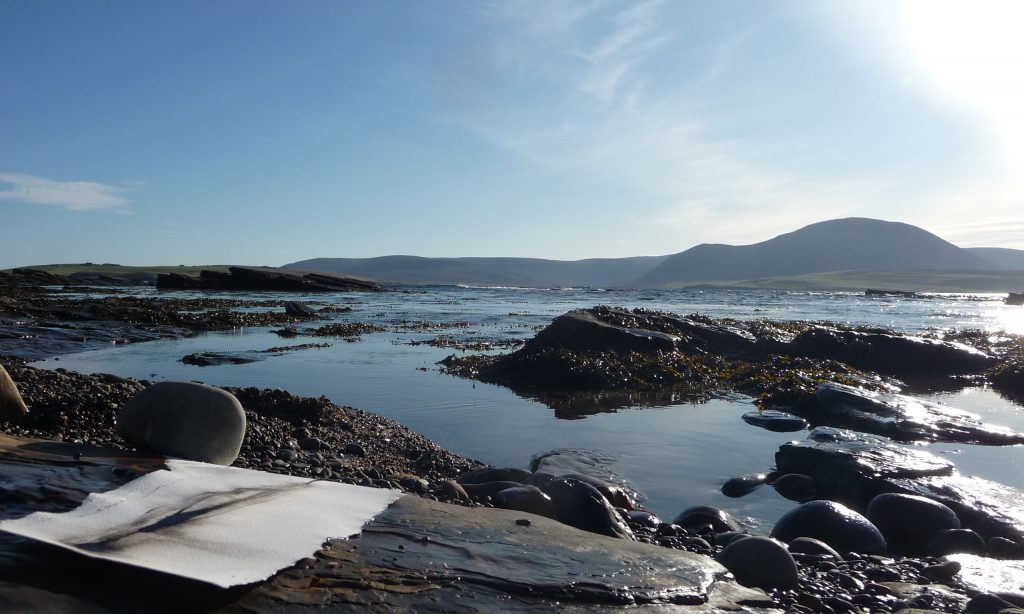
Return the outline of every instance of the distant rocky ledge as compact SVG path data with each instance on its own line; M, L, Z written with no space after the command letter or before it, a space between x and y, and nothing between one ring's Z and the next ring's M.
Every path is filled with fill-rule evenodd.
M383 287L375 282L369 280L327 273L311 273L268 268L229 267L227 272L203 269L197 277L173 273L157 275L157 289L189 289L212 290L312 292L367 291L384 291Z

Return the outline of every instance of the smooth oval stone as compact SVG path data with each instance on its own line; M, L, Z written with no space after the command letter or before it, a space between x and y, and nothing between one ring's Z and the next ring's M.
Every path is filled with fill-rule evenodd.
M724 483L721 488L721 492L726 496L735 498L744 496L767 482L768 475L763 473L758 474L747 474L731 478Z
M537 487L528 485L522 485L514 487L507 488L497 493L494 497L494 502L496 506L507 509L531 513L548 517L554 517L554 505L552 499Z
M788 543L799 537L811 537L821 540L836 550L842 552L855 552L869 554L884 554L887 549L885 540L881 533L867 518L843 505L831 501L819 500L805 503L792 510L779 519L772 531L771 536Z
M808 422L804 419L791 414L775 410L761 410L763 411L749 412L742 415L742 419L749 424L763 428L775 432L792 432L804 430L808 427Z
M229 466L237 458L245 434L246 420L244 411L239 401L227 391L208 385L189 382L161 382L145 388L128 401L118 414L117 421L118 432L130 443L169 456Z
M866 517L882 532L890 546L916 551L925 549L929 541L940 531L960 528L961 524L955 512L946 505L922 496L893 493L886 493L873 497L866 510Z
M17 418L28 413L28 409L16 385L4 367L0 364L0 419L6 419Z
M812 477L804 474L790 473L778 477L772 484L778 493L784 497L791 500L801 502L809 501L815 497L815 482Z
M522 469L509 467L503 468L486 467L474 470L458 478L458 482L462 484L474 484L490 482L514 482L523 483L534 474Z
M632 510L628 512L629 521L633 523L652 528L656 528L663 524L660 518L656 514L643 510Z
M997 536L989 539L986 544L986 554L990 557L998 559L1016 559L1021 558L1022 553L1022 546L1015 541L1007 538Z
M499 493L504 490L521 486L519 482L504 481L502 482L491 482L475 484L461 484L463 488L473 500L479 502L488 499L492 499Z
M714 537L715 545L724 547L739 539L749 537L751 536L747 533L736 531L724 531L726 532L716 533Z
M745 586L766 589L788 589L797 587L799 577L795 561L784 545L777 541L766 537L753 536L735 541L723 549L715 558L734 575L738 583Z
M827 555L833 557L837 560L841 560L842 556L834 549L826 543L818 539L809 537L799 537L792 540L789 544L788 548L791 553L795 553L815 555Z
M693 506L682 511L672 523L682 527L693 534L708 526L716 533L730 531L739 531L740 527L728 513L720 509L708 506Z
M943 556L956 553L965 553L979 555L984 555L986 548L985 540L973 530L965 529L948 529L939 532L933 537L928 546L929 553L934 556Z

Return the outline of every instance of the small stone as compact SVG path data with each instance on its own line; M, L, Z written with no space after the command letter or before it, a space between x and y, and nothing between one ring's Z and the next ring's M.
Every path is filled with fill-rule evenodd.
M780 476L773 482L773 486L779 494L788 499L795 501L803 502L813 499L815 495L815 480L810 476L802 474L791 473Z
M809 537L798 537L789 542L789 551L792 553L797 553L817 555L826 555L832 557L836 560L841 560L842 558L838 552L830 546L821 540Z
M1001 537L991 537L986 544L986 551L988 556L998 559L1013 559L1020 558L1022 549L1020 544L1012 540Z
M673 523L682 527L691 533L699 533L702 528L709 527L716 533L727 531L740 531L739 526L731 516L726 512L717 508L706 506L694 506L686 509L677 516Z
M528 519L523 518L521 519L517 519L516 521L516 525L525 527L527 526L531 526L531 521Z
M758 474L750 474L734 477L726 481L722 486L720 490L726 496L736 498L748 494L765 483L768 478L767 474L762 473Z
M961 570L961 564L956 561L948 561L946 562L927 566L921 570L921 575L934 582L941 583L947 583L953 579Z

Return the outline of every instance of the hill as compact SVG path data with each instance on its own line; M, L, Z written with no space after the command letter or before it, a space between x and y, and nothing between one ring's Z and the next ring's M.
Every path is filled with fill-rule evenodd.
M982 258L992 263L1002 270L1013 271L1024 271L1024 250L1004 248L965 248L966 251Z
M644 257L591 259L572 261L504 257L486 258L473 257L459 258L431 258L398 255L363 259L341 258L320 258L301 261L285 265L290 268L338 273L372 278L386 282L427 285L435 284L450 285L458 284L490 286L540 287L617 287L632 286L635 280L659 264L665 257Z
M997 266L980 256L958 247L925 230L908 224L861 218L846 218L813 224L760 243L741 246L717 244L703 244L669 257L638 280L637 285L644 287L680 286L695 284L786 277L840 271L899 271L922 270L971 271L997 270Z

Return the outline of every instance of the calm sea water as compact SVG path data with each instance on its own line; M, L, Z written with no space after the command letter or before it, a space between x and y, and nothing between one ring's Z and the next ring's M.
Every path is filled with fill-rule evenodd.
M528 339L554 317L574 308L603 304L748 319L821 320L890 327L907 332L968 328L1024 333L1024 308L1003 305L1001 295L940 295L919 299L871 297L850 293L743 290L621 291L614 290L429 287L382 294L345 293L333 296L266 294L238 296L232 298L279 298L352 307L352 312L334 316L338 322L367 322L386 326L387 332L365 335L357 342L326 339L332 347L295 352L244 365L197 367L180 363L181 356L195 352L258 350L307 342L308 338L282 339L265 328L250 328L78 353L34 363L43 367L107 373L153 380L197 380L216 385L282 388L301 395L325 395L336 402L387 415L458 453L499 466L527 467L531 457L560 447L587 450L647 496L645 507L669 519L689 505L708 504L726 508L750 528L764 530L794 505L766 487L738 500L720 495L720 483L735 475L770 470L779 444L804 437L805 433L773 433L745 424L739 417L754 406L748 399L716 400L705 403L626 408L573 420L556 419L553 409L499 387L440 374L436 363L456 350L413 344L444 334L463 340L503 341ZM954 461L962 473L987 477L1024 490L1024 447L992 448L966 445L935 444L923 447ZM1024 431L1024 409L986 388L972 388L961 391L928 394L927 398L981 414L985 420ZM425 330L414 324L422 322L440 326ZM197 296L186 292L159 296ZM139 294L154 295L154 290L140 289Z

